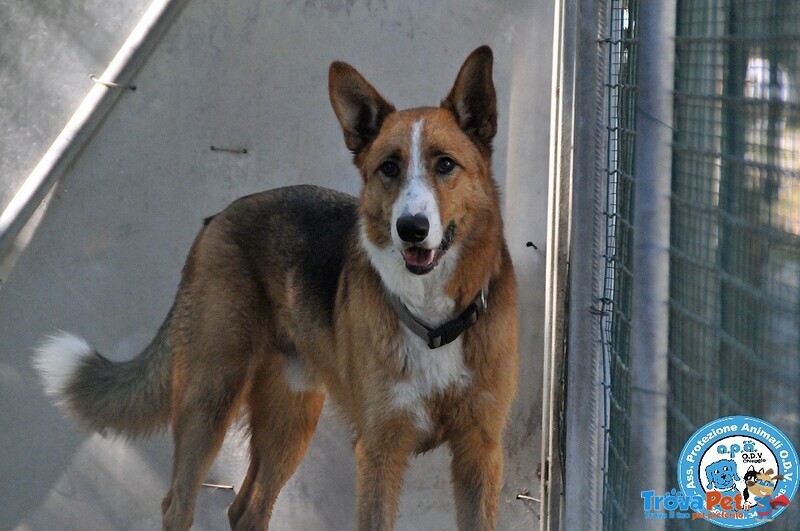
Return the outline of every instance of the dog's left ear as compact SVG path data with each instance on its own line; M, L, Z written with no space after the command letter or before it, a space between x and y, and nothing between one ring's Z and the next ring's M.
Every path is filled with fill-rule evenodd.
M386 100L349 64L337 61L331 64L329 72L329 93L332 106L343 130L346 145L354 155L358 155L361 150L376 138L386 116L395 111L394 106Z
M480 147L491 150L491 142L497 131L497 119L496 94L492 79L493 54L491 48L484 45L472 52L464 63L449 94L442 102L441 106L454 113L462 130L474 140Z

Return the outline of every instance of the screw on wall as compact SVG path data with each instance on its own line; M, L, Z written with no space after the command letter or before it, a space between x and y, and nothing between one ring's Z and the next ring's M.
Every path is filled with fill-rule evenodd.
M210 148L211 151L220 152L224 152L238 154L247 154L248 150L245 148L236 148L220 147L212 145Z
M137 90L135 85L125 85L119 84L101 79L94 75L95 74L90 74L90 78L95 84L99 84L105 86L109 88L120 89L125 89L133 91Z

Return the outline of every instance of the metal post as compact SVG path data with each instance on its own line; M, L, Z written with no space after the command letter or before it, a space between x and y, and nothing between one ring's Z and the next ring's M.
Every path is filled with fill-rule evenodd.
M575 3L567 0L558 0L555 7L552 81L550 142L547 263L543 374L542 440L542 469L540 475L542 496L540 525L542 530L559 529L563 503L564 486L561 429L563 425L565 346L569 251L569 237L573 127L574 63L571 59L575 52Z
M635 152L635 172L634 199L635 209L633 297L632 304L633 316L631 354L631 408L630 471L628 498L628 523L630 529L662 529L663 523L645 522L641 492L654 489L661 496L669 486L678 482L673 470L666 462L666 435L667 423L670 211L672 140L675 16L676 0L665 0L660 2L641 2L639 6L638 54L637 137Z
M601 226L596 220L602 219L606 180L601 164L605 147L605 130L602 120L605 98L604 86L606 71L605 54L600 42L608 20L606 3L593 0L578 0L573 20L565 20L565 25L574 24L575 40L574 55L563 58L574 71L574 108L572 116L572 152L563 154L571 161L571 178L568 334L566 426L566 476L564 480L564 503L561 529L600 529L602 525L603 473L603 417L602 357L597 302L602 289L602 251L604 242Z

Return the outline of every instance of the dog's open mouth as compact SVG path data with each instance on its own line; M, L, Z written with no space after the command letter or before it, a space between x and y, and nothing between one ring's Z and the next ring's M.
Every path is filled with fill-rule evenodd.
M439 247L434 249L429 249L417 246L410 246L402 251L402 255L405 261L406 268L411 272L418 275L423 275L433 270L438 264L442 256L446 253L447 249L451 246L455 231L455 223L451 222L448 226L441 243Z
M413 273L418 274L424 274L432 270L438 262L439 255L441 255L437 249L427 249L415 246L405 249L402 253L407 269Z

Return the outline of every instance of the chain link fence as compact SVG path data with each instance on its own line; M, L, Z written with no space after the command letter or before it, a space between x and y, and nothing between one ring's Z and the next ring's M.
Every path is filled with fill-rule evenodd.
M609 12L609 36L604 42L608 50L606 94L607 128L605 172L606 176L605 236L605 267L600 316L604 383L604 455L603 522L604 529L620 529L624 524L627 512L628 462L630 436L630 377L629 373L631 332L632 288L633 200L634 143L636 136L636 23L638 0L611 0Z
M678 485L674 472L682 446L699 427L716 418L729 415L748 415L763 418L783 431L796 444L800 439L800 151L800 2L741 0L678 0L677 8L673 162L670 239L669 387L666 464L669 482ZM636 58L637 36L638 0L609 0L607 95L606 210L603 222L606 242L604 282L600 314L604 371L604 445L603 528L613 530L626 528L630 450L630 328L636 325L631 306L633 229L636 225L633 201L633 159L636 136ZM800 529L800 511L787 511L771 528ZM707 523L668 520L669 528L715 528Z
M668 464L676 463L683 445L696 429L718 416L752 415L773 423L795 442L800 438L800 152L800 6L799 2L727 0L684 0L678 2L676 41L675 113L671 225L668 448ZM800 512L789 511L773 524L782 530L800 527Z

